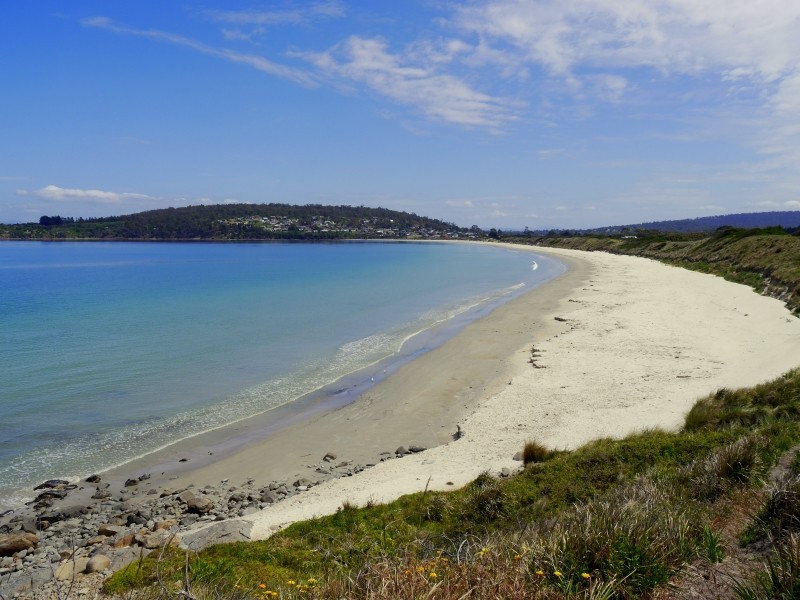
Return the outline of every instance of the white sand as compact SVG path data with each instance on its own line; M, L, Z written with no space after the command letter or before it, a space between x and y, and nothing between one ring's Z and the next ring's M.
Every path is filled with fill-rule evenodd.
M647 427L678 428L695 400L720 388L749 386L774 378L800 365L800 319L793 318L780 301L760 296L747 287L640 258L529 247L533 251L564 258L585 274L568 295L551 304L545 313L529 314L534 310L543 311L543 303L526 303L525 296L501 308L518 319L501 321L508 330L485 331L480 321L463 331L462 340L491 340L495 349L508 333L514 345L491 359L502 365L512 384L486 387L491 392L471 405L474 411L460 422L466 435L461 439L401 459L384 462L353 477L332 480L246 518L253 523L252 539L262 539L291 522L335 512L345 500L361 505L371 500L382 502L425 489L448 489L466 484L482 472L521 467L511 458L530 438L555 448L573 448L598 437L619 437ZM542 353L537 363L547 368L534 369L528 361L532 344ZM444 375L433 359L425 367L432 379ZM454 402L460 402L466 390L451 392ZM374 423L374 428L391 427L391 423Z

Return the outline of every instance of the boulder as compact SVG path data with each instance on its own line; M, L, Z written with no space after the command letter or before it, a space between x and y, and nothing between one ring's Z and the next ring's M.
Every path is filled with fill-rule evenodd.
M111 563L111 559L107 556L100 554L96 554L89 559L85 568L85 573L92 573L104 571L110 567Z
M202 496L197 497L192 497L186 502L188 511L199 514L207 514L213 509L214 503L209 498Z
M118 525L110 524L106 523L98 527L97 533L100 535L110 537L115 537L125 531L125 527Z
M63 581L72 580L76 575L84 572L89 560L88 558L82 557L83 558L78 558L64 562L57 568L55 575L58 580Z
M232 519L219 522L205 528L185 533L180 536L180 547L187 548L197 551L212 545L216 544L250 540L250 533L253 525L250 522Z
M45 489L49 489L58 488L69 485L69 481L57 479L53 479L44 482L38 485L33 488L34 490Z
M34 548L39 544L39 537L31 533L22 532L20 533L13 533L0 535L0 556L10 556L18 552Z
M77 505L75 506L64 507L40 517L40 521L46 521L51 524L56 522L78 517L85 515L89 510L84 506Z

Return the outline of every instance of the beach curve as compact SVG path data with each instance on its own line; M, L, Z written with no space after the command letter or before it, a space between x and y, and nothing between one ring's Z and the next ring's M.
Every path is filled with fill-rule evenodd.
M695 400L722 387L744 387L766 381L798 366L800 351L800 322L777 300L758 295L749 288L714 277L635 257L515 245L511 247L558 257L571 265L568 274L503 306L467 328L447 344L406 366L414 373L399 372L350 409L379 433L391 430L398 417L390 408L393 400L423 413L411 421L424 428L432 425L424 406L409 390L409 382L429 378L431 394L438 385L441 398L450 395L450 410L460 411L461 438L397 460L385 461L353 477L334 479L245 518L252 526L251 539L264 539L290 523L335 512L344 503L387 502L407 493L461 487L484 471L517 470L521 465L512 458L526 440L534 439L550 447L570 449L599 437L618 437L647 428L677 429ZM478 346L493 368L487 379L465 386L469 365L459 365L447 360L454 347ZM531 364L531 348L537 349L536 367ZM322 442L332 447L343 440L329 439ZM440 385L449 379L459 379L456 385ZM380 413L392 416L381 422Z

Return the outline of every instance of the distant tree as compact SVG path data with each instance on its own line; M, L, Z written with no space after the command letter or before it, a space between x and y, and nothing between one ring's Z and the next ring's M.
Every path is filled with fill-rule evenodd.
M502 233L502 231L495 228L491 228L488 234L490 238L497 239L499 240L500 236Z
M40 225L44 227L59 226L63 224L64 222L63 218L59 216L41 216L39 222Z

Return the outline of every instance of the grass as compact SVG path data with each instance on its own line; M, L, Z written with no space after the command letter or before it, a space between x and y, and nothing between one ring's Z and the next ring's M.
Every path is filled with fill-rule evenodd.
M235 592L263 599L265 590L286 598L438 598L455 600L467 593L469 598L531 598L648 597L698 557L711 562L722 560L725 550L714 524L719 508L740 490L758 486L777 457L800 440L793 406L800 401L800 373L794 371L773 382L740 391L723 390L699 401L681 432L647 431L618 440L600 439L571 452L560 452L534 463L515 477L500 481L485 473L459 491L414 493L387 505L357 507L347 503L334 515L298 523L264 541L219 545L188 556L175 549L166 549L159 560L148 558L115 574L107 583L108 592L157 594L159 589L214 588L228 598ZM771 504L762 511L762 535L794 528L796 502L784 501L799 479L795 476L768 494Z

